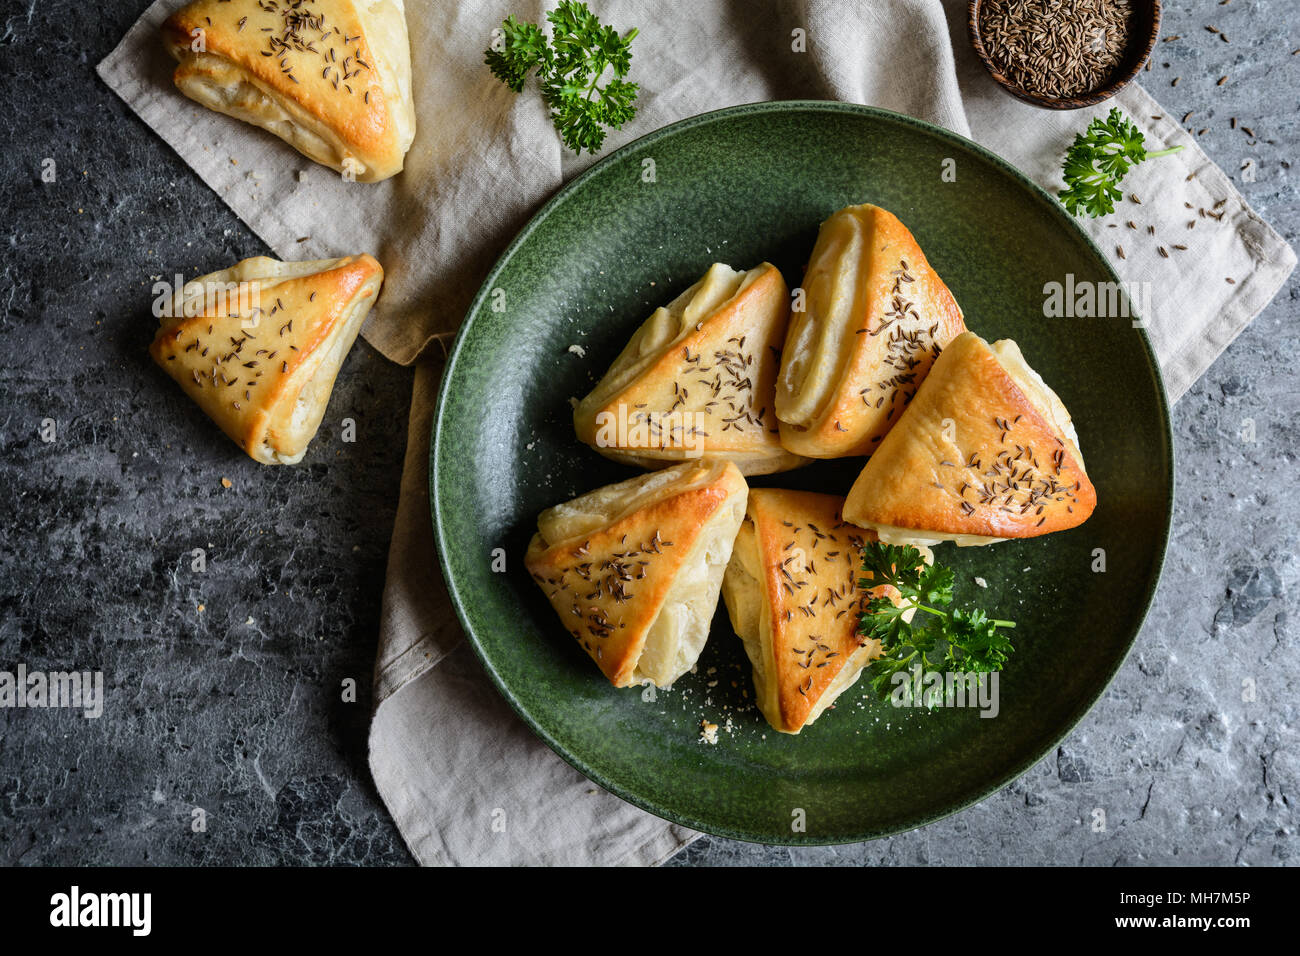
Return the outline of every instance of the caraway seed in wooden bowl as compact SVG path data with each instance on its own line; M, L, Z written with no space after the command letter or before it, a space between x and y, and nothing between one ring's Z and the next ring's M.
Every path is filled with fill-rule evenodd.
M1160 18L1160 0L969 0L969 30L975 51L996 81L1019 99L1045 108L1070 109L1097 104L1118 92L1142 68L1157 38Z

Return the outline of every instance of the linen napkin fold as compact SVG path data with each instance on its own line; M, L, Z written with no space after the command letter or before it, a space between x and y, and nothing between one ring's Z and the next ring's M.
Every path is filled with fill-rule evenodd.
M370 761L376 784L415 858L422 863L642 864L659 862L697 836L619 801L578 774L534 737L491 687L463 638L440 578L429 522L427 470L429 429L445 349L491 262L530 214L567 179L594 160L563 150L536 95L512 95L482 66L482 51L506 13L541 22L545 6L535 0L407 4L419 129L402 175L380 184L347 183L263 132L197 107L171 88L169 60L157 45L157 25L180 0L155 2L99 68L101 75L282 258L314 258L368 250L386 266L386 287L361 334L394 362L417 363L400 500L390 553L376 666ZM1036 109L1006 96L983 71L966 40L963 0L816 0L661 2L614 0L597 6L601 18L621 31L638 26L631 78L643 84L636 119L608 137L603 153L677 119L729 105L772 99L837 99L883 107L926 119L985 145L1049 189L1059 188L1059 163L1075 132L1116 104L1139 125L1152 149L1182 144L1183 152L1137 167L1124 188L1145 198L1140 219L1156 233L1107 228L1126 214L1083 223L1124 279L1157 288L1144 317L1172 400L1182 394L1278 291L1296 263L1293 251L1247 204L1196 143L1135 83L1102 107L1060 114Z

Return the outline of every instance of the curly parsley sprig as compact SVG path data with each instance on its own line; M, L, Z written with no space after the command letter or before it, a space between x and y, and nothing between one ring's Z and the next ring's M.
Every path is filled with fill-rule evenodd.
M871 684L881 697L888 696L894 674L920 664L922 670L982 673L1000 671L1014 648L1004 630L1016 627L1014 621L991 618L980 608L942 610L953 602L954 573L946 567L924 564L916 547L870 542L863 548L863 570L871 576L858 582L864 590L891 584L902 596L897 607L887 596L868 599L858 627L859 634L881 642L884 656L873 662L870 669ZM903 617L910 609L915 614L910 622Z
M495 76L516 93L521 93L528 74L535 69L540 92L550 111L551 119L566 146L577 153L599 151L609 128L619 128L634 116L638 85L624 79L630 67L631 43L639 32L636 28L621 36L614 28L602 24L583 2L563 0L546 15L552 34L549 44L540 26L518 21L512 14L503 21L500 35L485 53L485 62ZM600 79L608 70L613 75L601 86Z
M1077 134L1065 157L1062 174L1067 187L1059 193L1061 202L1072 215L1079 216L1083 212L1094 218L1114 213L1114 203L1123 197L1118 185L1132 167L1148 159L1176 153L1184 147L1178 146L1155 152L1146 152L1143 133L1116 108L1111 108L1107 117L1094 119L1083 133Z

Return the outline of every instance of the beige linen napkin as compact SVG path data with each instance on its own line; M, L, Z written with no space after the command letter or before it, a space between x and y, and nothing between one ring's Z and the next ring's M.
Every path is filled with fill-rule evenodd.
M419 130L402 175L381 184L345 183L268 135L192 105L170 87L170 67L156 40L156 25L175 4L164 0L151 7L99 69L107 81L281 257L302 259L368 250L385 265L387 285L362 334L395 362L417 362L401 496L390 554L376 671L370 762L377 786L415 857L422 863L641 864L659 862L696 835L637 810L591 784L538 741L492 689L465 641L442 586L432 542L427 499L428 436L443 356L445 346L492 261L533 210L590 159L563 151L535 94L515 96L490 77L481 60L493 29L507 13L540 22L544 5L533 0L407 2ZM1143 203L1141 221L1157 228L1150 242L1100 220L1083 223L1126 281L1148 282L1156 290L1145 316L1171 399L1176 399L1270 300L1294 267L1295 255L1280 237L1251 211L1226 177L1145 91L1133 84L1104 108L1056 114L1022 105L999 90L979 66L965 38L964 0L825 0L660 2L615 0L595 6L603 20L622 30L637 26L632 75L643 87L636 120L608 138L605 152L676 119L738 103L787 98L840 99L910 113L982 142L1051 190L1059 187L1059 162L1074 133L1112 104L1121 107L1141 126L1152 149L1182 143L1184 152L1145 164L1128 177L1124 189L1160 201ZM1160 244L1189 245L1188 252L1159 256ZM1198 226L1186 230L1188 202ZM1202 207L1223 218L1199 218Z

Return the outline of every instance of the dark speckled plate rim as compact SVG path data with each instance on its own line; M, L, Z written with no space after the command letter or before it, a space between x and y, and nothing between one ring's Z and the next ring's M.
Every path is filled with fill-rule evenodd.
M437 465L445 398L455 374L461 348L486 297L515 254L535 230L553 211L579 193L587 181L621 158L621 154L671 136L683 130L748 115L781 114L800 111L853 114L888 123L901 124L975 152L1024 187L1030 196L1047 206L1085 244L1116 282L1122 281L1097 245L1048 192L999 156L971 140L918 118L875 107L835 101L792 100L751 103L699 114L648 133L602 158L559 190L525 225L492 267L469 308L446 361L431 430L429 472L431 512L436 550L453 607L470 643L493 684L521 719L558 755L592 781L627 802L672 823L725 838L758 844L792 846L841 845L872 840L919 828L965 810L1007 786L1038 763L1067 737L1103 696L1128 657L1158 589L1171 530L1174 495L1174 451L1168 402L1158 362L1144 327L1137 327L1156 390L1164 442L1163 452L1169 464L1169 485L1165 493L1165 520L1142 608L1130 625L1123 653L1117 655L1096 694L1065 720L1051 742L994 779L972 797L897 826L849 833L808 834L766 833L723 827L657 804L623 788L577 755L567 751L523 706L499 674L474 633L448 560L441 518L442 489Z

